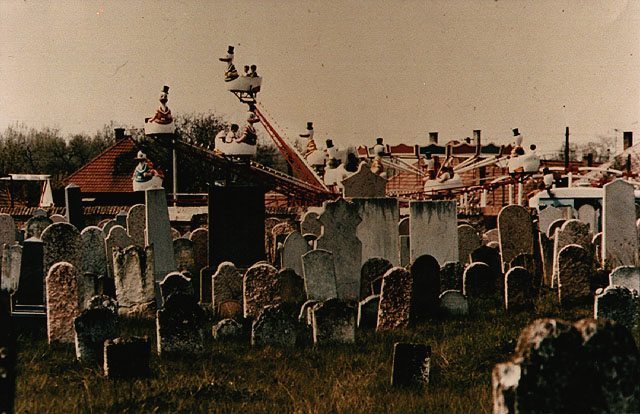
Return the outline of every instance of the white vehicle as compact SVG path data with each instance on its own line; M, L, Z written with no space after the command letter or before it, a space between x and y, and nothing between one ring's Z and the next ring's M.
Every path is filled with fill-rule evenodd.
M171 134L175 134L175 125L173 121L168 124L161 124L154 122L145 122L144 131L146 135L154 135Z
M254 77L246 76L240 76L233 80L226 82L227 90L231 92L245 94L249 94L253 96L259 92L261 88L262 77L258 76Z
M257 151L257 145L252 145L244 143L240 143L235 141L229 142L225 142L222 140L217 140L215 148L225 155L234 156L255 156Z

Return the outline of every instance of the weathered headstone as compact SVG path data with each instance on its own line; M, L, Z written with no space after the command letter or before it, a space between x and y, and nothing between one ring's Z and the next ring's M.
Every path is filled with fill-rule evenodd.
M111 219L107 220L100 226L102 228L105 235L108 235L112 227L118 225L116 221L117 220Z
M524 207L516 205L510 205L502 208L498 215L498 223L500 250L504 273L508 270L509 262L519 254L524 253L533 254L533 231L531 217L529 213Z
M381 257L386 259L394 265L400 265L400 260L399 235L398 230L399 210L398 201L394 198L356 198L351 201L358 207L358 213L362 220L357 228L356 235L361 242L362 246L362 258L363 264L368 258L375 257Z
M285 305L280 304L278 305L271 305L264 308L252 325L251 344L255 346L265 346L263 345L290 347L295 345L298 335L299 327L296 318L293 317Z
M335 298L315 304L311 311L312 317L313 341L315 345L322 345L334 343L355 343L356 317L356 310L345 302L336 298Z
M550 239L554 239L557 230L561 228L562 226L567 220L567 219L562 218L564 219L558 219L553 221L549 226L547 231L547 235Z
M636 229L634 186L620 178L604 185L602 232L602 247L603 263L608 270L623 265L636 265L638 253L638 237Z
M552 286L555 287L555 277L557 277L559 266L558 256L560 251L566 246L572 244L579 245L590 252L592 236L588 225L578 220L572 219L564 222L561 228L557 229L554 238L554 280L552 280ZM590 263L593 259L589 259Z
M12 296L15 303L21 305L43 305L45 300L44 295L44 290L45 278L43 268L43 242L37 238L29 238L23 242L20 270L20 278L17 292Z
M366 330L373 330L376 328L378 311L380 299L380 295L371 295L363 300L359 303L357 320L357 324L358 328Z
M205 228L199 228L190 233L189 239L193 242L193 248L195 265L195 269L199 270L203 268L208 266L208 230ZM206 294L209 298L211 296L210 287L209 290L202 295Z
M168 296L165 300L163 308L158 310L156 320L157 351L160 356L175 353L197 353L202 351L204 347L204 336L203 327L205 320L205 314L192 295L177 292Z
M79 282L80 278L77 270L72 264L65 262L56 262L50 269L46 278L47 311L47 325L48 339L49 343L55 342L70 343L74 343L74 327L73 322L75 317L80 313L79 292Z
M501 262L500 255L499 251L495 249L488 246L482 246L472 252L470 256L471 256L472 263L475 262L481 262L487 264L495 275L499 280L501 273ZM497 286L503 286L503 283L499 281Z
M172 272L165 277L162 282L159 283L160 290L164 303L170 295L178 293L180 294L193 296L194 294L193 287L189 278L188 278L183 274L179 272Z
M499 242L499 233L497 228L496 228L486 231L482 236L482 241L484 245L486 245L492 242Z
M277 304L279 302L278 298L277 273L277 269L269 264L265 263L260 263L253 266L247 270L244 276L243 281L244 314L245 318L256 318L260 313L264 307Z
M111 277L113 274L114 248L124 249L135 244L127 233L125 228L115 224L110 230L105 239L104 246L108 272Z
M240 313L242 313L243 289L243 275L232 262L223 262L218 267L212 278L212 307L217 315L222 316L222 305L233 301L239 304Z
M441 264L449 261L458 262L457 210L455 201L411 201L409 206L410 212L410 256L412 262L422 255L427 254L433 256Z
M552 282L553 272L554 241L553 238L549 239L549 237L544 233L540 232L538 242L539 240L539 248L541 253L541 257L543 274L543 284L550 287Z
M300 225L300 229L302 234L315 234L318 238L321 234L322 224L318 219L318 212L308 211L302 217Z
M410 218L408 217L404 217L399 221L398 226L398 231L400 236L409 236L410 232Z
M338 297L333 254L329 251L320 249L310 251L302 256L305 290L307 295L307 299L319 300L320 301Z
M4 244L12 245L16 240L16 228L15 223L10 214L0 213L0 247Z
M176 229L172 227L170 229L171 236L173 240L175 240L181 237L181 232Z
M386 185L387 180L379 175L373 173L366 163L361 163L358 168L357 172L345 178L342 182L344 189L344 197L353 198L353 197L370 198L384 198Z
M108 275L107 264L107 258L105 248L105 236L103 230L96 226L88 226L83 229L80 235L82 243L81 271L84 273L92 273L99 277L106 275ZM109 257L111 261L112 256Z
M439 298L440 304L440 308L446 315L457 316L463 316L469 314L469 307L467 299L460 291L456 290L446 290L441 294Z
M46 227L53 223L52 220L46 216L33 216L26 222L25 227L25 239L29 238L34 237L40 238L42 233Z
M383 276L393 265L386 259L378 257L373 257L366 260L361 269L360 296L360 300L363 300L373 294L380 294L379 290L374 293L372 283L380 278L380 287L381 285L381 280Z
M579 220L589 225L590 230L593 234L598 232L598 211L594 207L589 204L583 204L578 210L578 216Z
M394 387L413 386L422 387L428 385L430 372L431 347L423 344L407 343L394 343L393 364L391 378L391 385Z
M533 279L533 285L536 290L541 286L542 280L542 274L541 265L539 261L534 254L522 253L514 257L509 264L509 268L518 266L523 267L532 275Z
M637 291L629 289L623 286L609 286L604 289L600 289L596 292L594 308L594 319L609 319L621 324L631 331L637 328L640 318L640 303Z
M440 272L440 291L451 290L457 290L461 291L463 287L463 278L464 266L462 263L454 262L447 262L441 267Z
M287 236L285 240L281 257L281 268L291 268L298 274L303 274L302 269L302 261L301 256L310 250L308 243L300 233L296 231L294 231Z
M509 310L509 311L532 307L534 302L533 291L533 281L532 276L525 268L516 266L512 268L505 274L504 291L504 301L505 309Z
M362 244L356 235L357 228L361 221L358 206L341 198L336 201L325 202L323 211L319 218L323 225L322 235L316 241L317 248L332 251L335 265L335 276L338 298L345 300L358 300L360 291L360 268L362 264Z
M84 215L82 203L82 194L81 189L78 185L71 183L65 187L66 221L76 227L80 231L84 228L85 224L84 219Z
M378 314L376 330L381 331L408 327L412 317L411 313L413 281L412 274L408 271L402 268L394 267L387 272L383 278Z
M82 241L79 231L71 224L61 222L52 224L43 231L42 235L44 258L44 271L46 275L53 264L60 262L68 262L77 269L81 269L82 261Z
M59 214L52 214L50 217L53 223L68 223L66 216Z
M149 339L146 337L119 338L105 341L104 346L104 373L107 378L132 378L145 377L150 374L150 360L151 348Z
M464 265L470 263L470 254L482 245L482 240L473 226L466 224L458 226L458 255L460 263Z
M597 267L601 267L603 265L602 258L602 232L599 232L593 236L592 243L592 244L594 251L594 262L596 266Z
M114 219L116 220L117 225L119 225L125 228L127 228L127 218L128 214L126 211L122 210L116 214Z
M620 266L611 271L609 277L609 284L612 286L623 286L636 291L640 293L640 268L633 266Z
M591 299L590 278L593 270L591 253L584 248L578 245L571 244L566 246L559 252L558 259L558 298L560 303L564 305L571 303L588 301Z
M173 244L171 234L167 202L164 189L145 190L146 222L146 246L153 245L153 261L154 277L156 281L160 281L165 275L176 270L176 266L173 251Z
M243 337L243 330L242 326L238 322L233 319L226 318L220 321L212 327L212 335L215 340L220 341L232 341L240 339Z
M187 271L194 276L199 269L196 269L195 260L195 255L193 243L191 240L181 237L173 240L173 252L176 265L177 271L182 272Z
M22 246L16 243L11 245L7 244L1 245L1 249L0 251L2 258L1 264L0 279L1 282L0 289L8 291L12 293L17 290L20 277L20 269L22 257Z
M399 237L400 259L400 266L404 267L410 264L410 236L401 235Z
M155 304L155 292L153 266L153 257L154 253L151 245L145 249L136 246L130 246L121 251L117 250L114 256L114 275L117 301L119 305L119 312L124 314L131 313L145 313L153 309Z
M538 219L538 223L539 231L543 233L547 234L550 225L555 221L561 219L565 219L566 214L564 209L552 206L548 206L539 211Z
M499 275L494 272L486 263L479 262L475 262L467 266L463 275L463 291L464 295L472 299L479 298L489 298L495 296L498 291L496 290L497 284L496 280Z
M89 306L78 316L74 320L75 338L75 348L77 360L84 363L94 363L103 364L104 350L104 342L108 339L116 338L119 334L119 328L118 319L116 311L117 305L109 298L112 302L110 306L103 306L101 301L94 302Z
M306 301L306 294L304 288L304 279L296 273L293 269L286 268L279 270L276 276L277 282L276 286L277 290L276 302L298 306Z
M145 204L136 204L129 208L127 215L126 222L127 233L135 245L142 247L146 246L145 245L146 212Z
M424 255L417 258L412 264L410 268L412 284L412 292L411 296L412 300L411 306L412 316L417 322L426 319L428 316L436 314L439 306L438 298L441 292L441 288L440 267L437 260L432 256L428 255Z

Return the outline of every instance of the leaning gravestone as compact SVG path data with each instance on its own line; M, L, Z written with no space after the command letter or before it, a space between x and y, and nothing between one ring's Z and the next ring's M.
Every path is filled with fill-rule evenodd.
M417 258L412 264L410 268L412 284L412 292L411 296L412 300L411 307L412 316L417 322L425 319L430 315L436 314L439 306L439 296L441 292L441 286L440 267L437 261L433 256L428 255L424 255Z
M478 298L489 298L496 295L496 279L498 275L485 263L479 262L475 262L467 266L463 275L463 294L468 297L473 299Z
M25 227L25 239L29 238L34 237L40 238L42 233L46 227L53 223L49 217L45 216L33 216L26 222Z
M56 263L64 261L69 263L77 269L81 269L82 261L82 242L80 234L74 226L67 223L61 222L52 224L43 231L42 237L44 252L44 271L46 275L50 268Z
M119 338L105 341L104 346L104 373L107 378L134 378L145 377L150 374L150 365L149 365L151 350L149 338L145 337Z
M44 287L43 254L43 242L37 238L28 238L23 244L20 271L20 278L17 292L12 296L15 303L19 305L44 305Z
M321 345L336 343L355 343L356 317L356 313L354 308L338 298L334 298L323 302L318 303L314 305L311 311L312 318L313 340L314 344Z
M309 245L300 232L294 231L287 236L284 242L281 258L281 268L291 268L298 274L303 274L302 269L302 261L301 256L309 251Z
M411 316L412 294L413 283L412 282L412 274L408 271L402 268L394 267L384 274L381 292L376 330L379 331L392 330L398 328L404 328L409 326Z
M636 291L640 293L640 268L633 266L620 266L611 271L609 277L610 285L615 286L623 286Z
M357 324L358 328L365 330L373 330L376 328L378 311L380 299L380 295L371 295L363 300L359 303L357 320Z
M99 277L103 276L108 274L107 265L107 258L105 248L105 236L103 230L96 226L88 226L83 229L81 233L82 248L81 269L83 273L91 273Z
M56 262L50 269L46 278L47 311L47 322L48 342L74 343L74 329L73 322L75 317L80 313L79 294L79 282L80 278L76 269L72 264L65 262Z
M276 268L266 263L258 263L249 268L244 275L243 284L244 318L256 318L260 313L264 307L277 304L279 302L278 293L278 280L276 276L278 272Z
M173 245L167 203L164 189L145 190L146 220L146 237L145 241L147 246L153 245L154 254L153 259L154 276L156 281L160 281L167 274L176 270L176 266L173 253Z
M507 272L509 264L513 258L522 253L533 254L533 231L531 218L529 212L523 207L516 205L510 205L502 208L498 215L498 223L500 250L502 261L502 266L503 272Z
M221 262L212 278L212 306L215 312L218 316L222 316L222 306L226 303L236 302L242 314L243 288L243 275L232 262Z
M189 278L185 277L185 275L179 272L172 272L165 277L159 284L161 295L164 303L170 295L178 293L185 295L189 295L193 296L194 292L193 287Z
M432 256L441 264L449 261L458 262L457 210L455 201L411 201L409 205L410 213L410 258L413 263L419 256L427 254ZM447 235L441 238L440 235Z
M458 255L460 263L464 265L470 263L470 254L482 245L482 240L473 226L466 224L458 225Z
M153 309L155 304L155 292L153 266L153 257L154 253L152 247L148 247L144 249L137 246L130 246L121 251L117 250L114 256L114 272L116 295L119 306L119 310L121 314L136 313L145 313Z
M22 246L16 243L10 245L6 244L2 245L2 249L0 251L2 255L0 278L0 285L1 289L12 293L17 290L20 277L20 269L22 257Z
M127 233L125 228L116 224L110 230L105 240L104 246L108 272L111 277L113 274L114 248L124 249L135 244Z
M363 264L368 258L375 257L381 257L386 259L394 265L399 265L400 261L399 235L398 231L399 209L397 198L356 198L351 201L358 207L358 214L362 220L357 228L356 235L361 242L362 246L362 258Z
M335 265L335 276L338 298L345 300L358 300L360 291L360 277L359 273L362 262L362 244L356 235L357 228L361 221L358 206L341 198L336 201L324 202L324 212L318 217L323 225L322 235L316 241L317 248L332 251Z
M304 280L307 299L311 299L320 301L338 297L333 255L331 252L320 249L310 251L302 256Z
M587 301L591 299L590 279L593 272L591 252L582 247L573 243L562 248L558 255L558 299L561 304L566 304Z
M80 231L84 229L85 223L82 202L82 194L81 189L78 185L71 183L65 187L66 221L76 227Z
M104 348L104 342L109 339L116 338L119 334L119 328L115 302L111 299L107 297L107 301L111 302L111 306L104 306L101 300L96 301L79 315L74 320L75 338L75 348L77 360L84 363L92 363L103 364Z
M146 246L145 245L146 209L144 204L136 204L130 208L127 214L126 223L127 233L135 245L142 247Z
M204 347L204 334L203 327L205 320L205 316L204 312L197 303L193 295L183 294L178 292L168 296L165 301L163 308L157 311L156 324L157 346L157 351L160 356L175 353L184 354L197 353L202 351Z
M251 344L255 346L265 346L263 345L290 347L295 345L298 334L299 327L297 321L283 304L277 305L270 305L264 308L252 325Z
M391 384L393 387L412 386L416 386L420 387L428 385L429 381L431 351L431 347L423 344L401 343L394 343L393 364L391 378Z
M375 292L372 285L374 281L379 280L381 285L382 276L393 266L387 259L377 257L367 259L361 269L360 296L360 301L368 297L372 294L380 294L379 290Z
M534 307L533 306L533 279L531 274L523 267L516 266L510 269L505 276L504 301L505 309L511 311Z
M638 237L636 229L634 186L620 178L614 181L604 185L603 212L602 261L605 268L610 269L623 265L636 265L638 253Z
M631 331L635 330L638 325L640 317L640 304L637 290L633 291L623 286L607 286L604 290L599 289L596 293L594 308L594 319L610 319L624 326Z
M440 308L446 315L455 316L463 316L468 315L469 311L469 307L468 302L466 298L460 291L456 290L446 290L441 294L439 298L440 302Z

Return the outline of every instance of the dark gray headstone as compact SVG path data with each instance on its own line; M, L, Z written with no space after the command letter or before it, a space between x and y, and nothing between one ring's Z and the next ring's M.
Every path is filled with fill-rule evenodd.
M591 252L578 245L571 244L562 248L558 255L558 264L559 268L558 275L558 296L559 302L563 305L574 303L583 303L590 302L592 297L590 279L593 273L592 258Z
M431 347L423 344L401 343L395 343L394 347L393 362L391 378L391 384L393 387L414 386L420 387L428 385L429 381L431 352Z
M110 306L104 306L100 302L84 310L79 316L74 319L76 357L80 362L92 364L96 363L102 366L104 355L104 342L108 339L116 338L119 334L119 328L115 302Z
M351 306L345 302L337 298L333 298L315 305L312 309L312 318L313 338L314 344L321 345L335 343L355 343L356 317L356 310Z
M169 296L176 293L194 296L193 287L190 279L183 274L179 272L172 272L166 276L160 284L160 289L163 300L163 302L166 301Z
M405 328L409 326L412 316L412 304L413 278L411 273L404 268L394 267L384 275L381 291L376 331L392 330L398 328Z
M358 311L357 324L358 328L365 330L373 330L376 328L377 320L378 308L379 310L380 295L372 295L362 300L359 304Z
M46 227L53 223L52 220L46 216L33 216L26 222L25 227L25 239L29 238L34 237L40 238L42 233Z
M533 280L531 275L525 268L519 267L514 267L509 270L505 276L504 302L505 308L510 311L523 309L533 307L534 299Z
M640 305L637 291L629 289L623 286L608 286L603 290L599 289L596 293L594 308L594 319L610 319L624 326L631 331L637 328L640 317Z
M65 194L66 216L67 222L75 226L80 231L84 228L85 224L84 219L84 215L82 203L82 193L80 187L72 183L65 187Z
M440 268L440 291L451 290L457 290L461 291L463 286L463 280L464 264L457 262L447 262Z
M437 261L433 256L427 255L422 255L413 262L410 268L413 286L412 301L412 316L417 321L421 321L429 316L437 313L439 306L439 302L438 298L441 292L440 267Z
M119 338L105 341L104 346L104 374L109 378L132 378L145 377L150 375L150 363L151 347L149 339L146 337Z
M227 319L220 320L212 329L212 335L215 340L220 341L233 341L241 339L243 336L243 328L239 323L232 319Z
M285 305L280 304L278 305L271 305L264 308L252 325L251 344L255 346L269 345L272 346L295 346L298 335L299 327L296 319Z
M157 343L157 351L160 356L173 353L188 354L201 352L204 348L204 336L203 327L205 320L205 315L203 310L197 303L195 298L191 295L176 292L166 298L163 308L157 311L156 327Z
M382 276L391 268L393 267L389 261L383 258L377 257L374 258L370 258L364 262L361 268L360 298L361 301L372 294L379 294L379 289L377 292L373 292L372 287L372 282L378 279L381 281Z
M24 241L23 246L20 273L20 278L17 292L12 296L15 303L21 305L44 305L44 282L43 259L43 244L41 240L36 238L31 238Z

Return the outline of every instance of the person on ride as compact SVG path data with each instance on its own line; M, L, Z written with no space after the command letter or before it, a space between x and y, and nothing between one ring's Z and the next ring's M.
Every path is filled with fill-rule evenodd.
M553 197L553 193L551 191L552 188L554 183L555 183L555 179L554 174L550 171L548 167L544 167L542 173L543 171L543 189L547 191L550 196Z
M234 55L234 46L228 46L227 56L219 59L220 61L227 62L227 69L225 72L225 81L228 82L233 80L239 77L239 75L233 63Z
M226 135L223 141L225 143L229 143L236 142L238 138L238 134L239 126L236 124L231 124L230 130L229 131Z
M255 65L251 65L250 68L250 72L248 76L251 77L258 77L257 70L257 66Z
M426 152L425 157L425 168L427 173L427 177L431 180L435 178L436 174L435 165L435 160L430 152Z
M299 134L300 138L305 138L307 139L305 151L303 156L306 160L314 152L318 149L313 137L314 135L313 122L307 122L307 126L304 132Z
M522 150L522 145L523 137L520 133L518 128L515 128L511 131L513 131L514 139L514 145L511 154L512 158L513 157L524 154L524 150L520 155L517 151Z
M160 104L153 117L147 120L148 123L156 123L164 125L172 124L173 120L170 109L167 107L169 86L165 85L161 93L159 98Z
M250 111L247 119L247 123L243 129L243 133L237 140L238 143L244 143L250 145L257 145L257 133L255 128L252 124L259 122L258 117L254 113Z
M444 166L446 167L443 167L440 175L437 179L437 181L441 183L446 183L444 182L448 181L454 177L454 171L452 167Z

